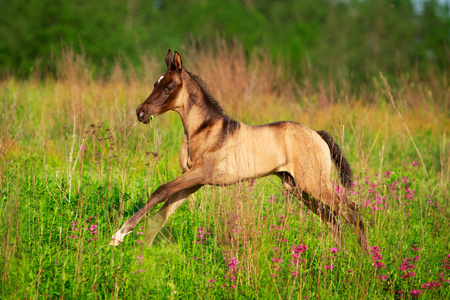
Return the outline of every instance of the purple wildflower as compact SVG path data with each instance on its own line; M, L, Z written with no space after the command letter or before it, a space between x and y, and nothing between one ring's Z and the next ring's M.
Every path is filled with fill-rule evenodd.
M422 292L422 290L411 290L410 293L411 297L417 298Z
M373 246L374 247L371 247L372 260L375 268L377 269L380 268L385 268L385 264L381 261L382 259L382 255L380 252L381 249L382 248Z
M436 288L440 288L441 287L441 283L440 283L436 281L432 281L428 282L422 285L423 290L424 289L431 290Z
M238 259L236 257L232 257L234 258L229 259L227 266L231 269L237 268L236 267L238 264Z
M210 235L209 229L207 228L198 227L197 230L197 232L196 241L191 242L193 243L202 244L200 243L205 242L209 241L207 237L208 236Z

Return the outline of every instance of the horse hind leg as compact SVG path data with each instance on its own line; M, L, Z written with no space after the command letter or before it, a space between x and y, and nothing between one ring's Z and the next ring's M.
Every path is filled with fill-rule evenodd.
M287 172L281 172L276 175L282 180L283 187L290 193L298 199L303 201L303 202L310 210L321 218L329 229L331 230L333 239L339 249L342 249L342 227L341 223L338 219L338 216L329 209L329 207L320 201L318 201L305 192L301 191L292 175Z
M298 193L298 197L303 200L303 203L314 213L319 216L331 231L333 239L335 242L339 250L343 249L342 248L342 224L338 215L330 209L328 205L324 204L323 202L316 199L307 193L303 191Z
M346 219L354 228L356 232L357 236L361 249L367 253L369 253L369 243L365 232L365 228L363 220L361 216L358 212L356 208L355 203L348 200L342 197L342 203L346 206L347 210L343 213Z
M363 220L361 216L357 211L355 203L336 193L332 191L333 190L329 188L327 192L322 193L322 197L325 203L330 203L331 207L333 207L333 212L335 215L339 215L354 228L360 246L363 251L367 253L369 252L369 243L367 237L365 233L365 228Z

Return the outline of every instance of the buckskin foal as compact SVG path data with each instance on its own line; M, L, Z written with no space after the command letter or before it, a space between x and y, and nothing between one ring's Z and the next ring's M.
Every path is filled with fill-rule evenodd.
M328 133L314 130L295 122L280 122L257 126L249 126L231 119L225 115L217 102L213 99L200 79L184 69L181 57L177 51L173 56L170 48L165 59L167 69L155 84L152 93L136 110L138 121L148 124L152 118L173 109L180 115L184 129L184 139L179 155L179 159L183 174L177 178L157 188L143 207L126 221L123 225L112 237L110 245L119 245L123 240L124 236L130 233L145 214L158 203L165 201L162 207L152 219L147 239L149 245L170 216L189 196L204 185L224 186L273 174L280 178L284 187L324 221L331 230L337 246L341 247L341 218L352 225L356 232L360 246L364 251L368 252L369 247L362 219L358 213L354 203L334 191L330 178L332 160L338 170L341 182L346 188L351 186L351 169L341 150Z

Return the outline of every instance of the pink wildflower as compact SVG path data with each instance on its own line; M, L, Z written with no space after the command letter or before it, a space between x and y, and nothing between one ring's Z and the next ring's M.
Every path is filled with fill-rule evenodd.
M97 229L97 225L96 224L92 224L88 230L90 231L90 234L96 234L97 232L96 227Z
M380 268L385 268L385 265L382 261L381 263L382 258L382 254L380 252L381 249L382 248L373 246L374 247L371 247L372 260L375 268L377 269Z
M437 274L440 276L442 284L443 283L446 282L444 283L449 283L450 281L449 279L444 279L444 274Z
M238 263L238 259L235 257L233 257L233 258L229 260L227 266L231 269L237 268L236 267Z
M210 240L206 237L210 235L209 229L207 228L198 227L197 230L197 232L196 241L191 242L194 243L200 244L200 243L209 241Z
M402 275L402 279L407 279L411 277L415 277L417 275L413 272L407 272L407 273Z
M430 281L432 282L428 282L422 285L423 290L424 289L426 289L430 290L435 288L439 288L441 287L441 283L440 283L436 281Z
M309 248L305 245L302 244L298 246L293 246L295 247L291 249L291 252L299 253L303 253Z
M283 260L276 257L273 257L272 260L272 262L281 263L282 261Z
M415 267L415 265L407 262L406 260L401 266L400 269L406 271L404 270L414 269Z
M443 259L444 266L443 264L441 267L446 269L450 269L450 254L448 254L447 257L449 259Z
M305 245L302 244L298 246L294 246L291 248L292 256L292 260L291 258L290 262L289 266L294 265L298 265L303 262L307 262L305 261L307 260L299 258L301 257L299 256L309 248Z

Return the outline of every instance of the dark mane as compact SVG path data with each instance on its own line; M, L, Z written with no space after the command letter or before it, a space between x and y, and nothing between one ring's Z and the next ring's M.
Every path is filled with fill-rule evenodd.
M185 70L187 74L191 76L191 77L198 85L206 97L209 102L213 107L215 111L216 111L220 114L226 117L226 116L222 108L219 103L212 95L210 91L203 80L198 76L186 70Z

